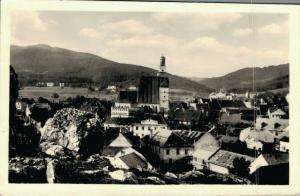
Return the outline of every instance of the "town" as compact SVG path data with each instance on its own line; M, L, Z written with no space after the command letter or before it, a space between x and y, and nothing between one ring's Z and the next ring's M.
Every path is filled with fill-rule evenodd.
M109 84L106 90L117 94L117 97L111 100L80 96L63 99L55 92L50 100L43 97L36 99L18 96L18 83L16 74L11 67L11 82L15 81L15 85L11 85L11 92L16 91L11 97L10 128L10 163L9 178L10 182L78 183L117 183L140 184L264 184L289 184L289 103L288 95L277 94L270 92L262 92L248 91L238 94L222 89L217 89L206 97L195 96L188 100L170 100L170 82L167 71L166 57L161 55L159 69L156 75L141 75L138 86L132 85L122 89L115 85ZM36 86L46 88L56 86L64 88L70 84L61 82L47 81L37 81Z

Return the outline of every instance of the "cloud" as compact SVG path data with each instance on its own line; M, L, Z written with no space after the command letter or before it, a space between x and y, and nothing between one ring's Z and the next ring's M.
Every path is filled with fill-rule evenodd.
M234 30L233 35L237 37L243 37L248 36L253 34L253 29L249 28L238 28Z
M263 26L259 28L258 28L257 32L259 35L269 37L269 36L276 37L287 35L289 31L289 26L288 21L284 21L286 22L278 23L273 23Z
M23 26L28 26L32 27L32 29L36 31L43 32L47 31L48 27L48 26L40 17L38 12L32 11L14 11L16 12L12 12L12 29L13 31Z
M80 30L78 34L85 37L94 38L115 37L132 36L149 34L151 31L151 29L145 25L145 24L138 20L128 19L130 20L124 20L115 22L105 23L104 23L99 26L95 28L89 27L85 27Z
M190 28L195 28L194 24L198 24L200 22L198 21L203 21L201 24L196 26L198 28L208 30L217 30L221 24L227 23L231 23L235 22L241 18L241 14L239 13L154 13L152 16L155 21L160 22L167 22L173 24L179 23L184 24Z
M85 27L81 29L78 34L84 37L93 38L103 38L104 36L104 34L99 31L98 30L94 28Z

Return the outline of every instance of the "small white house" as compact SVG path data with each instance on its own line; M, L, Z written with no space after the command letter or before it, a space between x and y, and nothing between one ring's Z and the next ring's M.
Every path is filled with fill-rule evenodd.
M280 119L286 115L286 113L281 109L276 107L274 108L269 108L268 113L268 115L270 119L274 118L278 118Z
M165 124L159 124L158 121L154 120L149 118L149 119L142 120L141 123L134 123L133 126L133 134L142 138L148 135L148 136L152 137L153 136L158 132L162 130L167 130L167 125Z
M48 87L54 87L54 82L47 82L46 85Z

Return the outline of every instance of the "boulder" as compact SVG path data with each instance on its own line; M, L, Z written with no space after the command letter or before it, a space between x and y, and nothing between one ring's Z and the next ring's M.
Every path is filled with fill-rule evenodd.
M51 157L54 158L59 158L61 160L70 159L74 159L75 157L74 153L70 150L62 146L58 145L53 142L44 142L40 144L40 148L41 152L45 153L46 155Z
M64 108L64 109L57 111L53 117L46 122L44 126L41 130L41 140L47 142L52 142L53 144L61 146L70 150L76 153L84 155L90 155L99 152L102 145L102 135L103 129L100 125L100 122L95 118L94 114L87 112L71 108Z

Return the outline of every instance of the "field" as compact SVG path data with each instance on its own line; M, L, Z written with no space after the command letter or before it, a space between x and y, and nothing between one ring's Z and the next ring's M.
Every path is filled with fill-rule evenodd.
M103 100L116 100L119 94L115 93L109 93L102 91L90 91L90 90L86 88L72 87L66 87L62 88L58 87L23 87L19 92L19 93L21 97L32 98L36 100L40 97L46 98L47 99L52 100L52 96L55 92L59 95L59 99L62 100L66 99L69 97L83 96L93 98L97 98ZM192 99L193 97L198 96L202 96L206 97L208 95L203 95L195 93L195 92L183 90L181 89L170 89L170 101L188 101Z
M56 93L59 95L59 99L62 100L66 99L69 97L83 96L93 98L97 98L105 100L114 100L118 97L116 93L107 93L96 91L91 91L86 88L70 87L66 87L62 88L58 87L25 87L19 91L20 96L23 97L37 99L40 97L46 98L51 100L54 93Z

